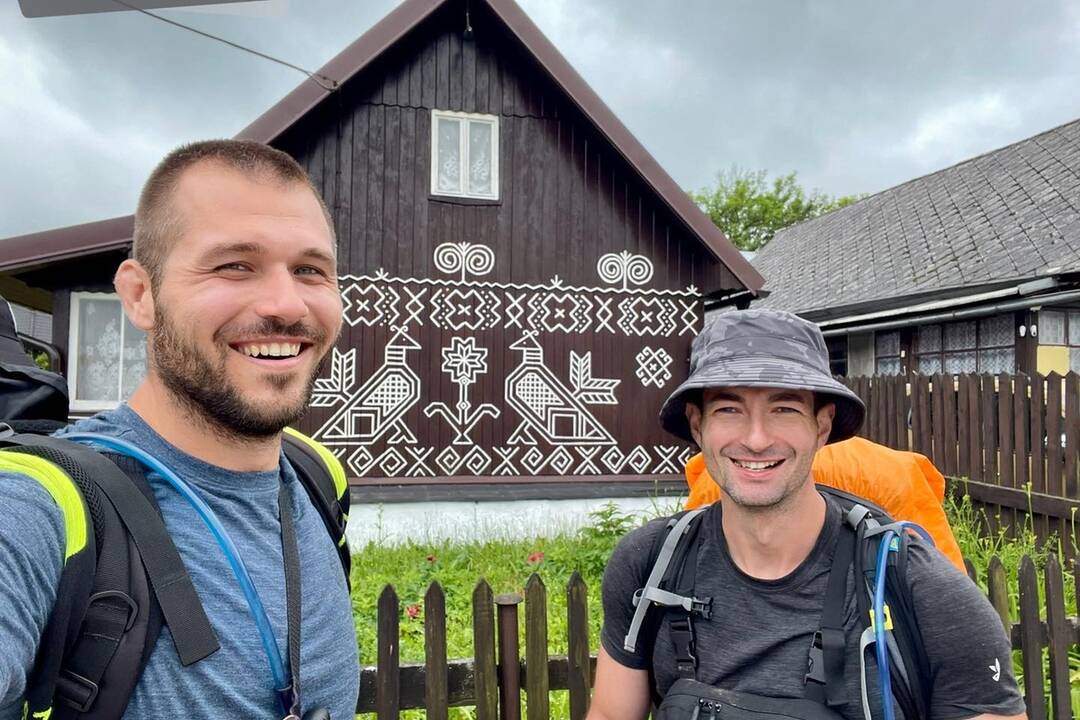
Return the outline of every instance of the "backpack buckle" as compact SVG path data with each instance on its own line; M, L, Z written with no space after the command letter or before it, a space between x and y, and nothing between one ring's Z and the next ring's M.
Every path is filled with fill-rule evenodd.
M91 708L99 692L99 686L91 680L64 668L59 674L56 685L56 694L65 704L70 706L80 713L87 713Z
M134 600L128 595L118 590L100 592L93 595L88 600L88 608L97 602L108 599L116 599L122 601L127 607L127 616L125 620L123 632L128 632L134 623L138 615L138 606Z
M700 599L693 597L692 596L689 611L693 614L699 615L707 620L711 620L712 608L712 598Z
M811 647L809 651L807 672L804 676L804 683L813 682L824 685L825 681L824 657L823 650L822 635L820 630L814 633Z
M669 625L671 639L674 646L677 670L681 677L693 677L695 673L698 662L696 655L696 645L692 619L688 614L683 616L671 618Z

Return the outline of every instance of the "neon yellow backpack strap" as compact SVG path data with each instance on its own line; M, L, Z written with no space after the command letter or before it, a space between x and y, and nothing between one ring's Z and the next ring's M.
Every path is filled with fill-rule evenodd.
M88 512L80 490L66 472L48 460L34 455L4 450L0 450L0 471L25 475L37 481L50 495L57 504L62 513L65 529L65 563L74 555L82 551L86 546L88 538Z
M333 455L328 448L312 438L291 427L286 426L284 431L311 448L320 458L329 470L333 481L337 498L341 500L349 489L344 469L337 457Z

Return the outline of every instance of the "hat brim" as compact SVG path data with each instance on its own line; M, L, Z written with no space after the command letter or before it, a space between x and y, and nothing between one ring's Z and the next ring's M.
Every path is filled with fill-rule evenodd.
M833 378L809 368L806 364L781 358L761 356L724 359L713 362L695 372L672 393L660 411L660 424L668 432L691 443L696 442L691 433L685 409L688 398L693 392L711 388L736 387L765 387L804 390L825 395L835 404L836 409L827 445L854 437L861 426L865 415L865 405L857 394Z

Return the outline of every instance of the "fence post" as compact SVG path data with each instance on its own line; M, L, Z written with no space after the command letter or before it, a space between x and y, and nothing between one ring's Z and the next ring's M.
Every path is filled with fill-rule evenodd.
M376 689L376 715L379 720L397 720L400 713L399 640L399 600L393 585L386 585L380 595L377 608L377 666Z
M994 555L990 560L988 566L988 575L987 579L989 600L1000 618L1006 634L1011 637L1012 624L1010 614L1008 584L1007 575L1003 564L998 556Z
M520 661L518 627L518 606L522 601L522 597L515 593L497 595L493 600L498 610L498 637L499 683L499 706L500 720L521 720L520 676Z
M1080 496L1080 486L1078 482L1078 459L1080 459L1080 376L1075 372L1071 372L1066 375L1065 393L1065 416L1066 420L1065 435L1066 439L1065 448L1065 479L1064 488L1066 497L1075 498Z
M979 376L981 384L980 405L980 437L982 448L982 472L979 479L984 482L999 484L999 477L997 459L997 435L995 431L997 417L994 407L996 393L995 386L995 376L988 374L983 374Z
M549 720L549 701L548 648L546 587L538 574L533 573L527 581L525 591L526 600L525 609L525 633L527 713L528 720Z
M1045 600L1049 654L1049 668L1051 684L1051 698L1053 717L1057 720L1067 720L1071 718L1070 675L1068 649L1072 639L1071 627L1066 621L1062 571L1056 554L1050 553L1047 559L1044 576L1045 580Z
M1039 610L1038 580L1034 564L1030 556L1024 555L1021 561L1019 572L1020 638L1025 691L1025 698L1029 718L1043 718L1047 716L1046 699L1043 691L1044 679L1041 646L1041 626Z
M588 710L591 681L591 668L588 629L588 601L586 584L578 573L574 572L570 577L567 587L568 655L568 684L570 708L570 720L583 720Z
M1028 431L1030 420L1029 380L1026 375L1018 374L1014 380L1013 393L1013 418L1014 426L1013 430L1015 459L1015 486L1024 488L1030 480L1029 459L1029 435Z
M475 587L472 598L473 606L473 631L477 720L496 720L498 712L498 680L496 672L496 648L494 626L494 612L492 590L486 581L481 579Z
M944 471L946 475L952 477L962 473L958 473L958 452L962 453L957 429L958 419L957 407L958 397L956 382L951 374L941 374L935 382L939 382L944 390L942 394L942 416L941 420L944 425L945 459L944 466L940 466Z
M1043 376L1036 373L1031 379L1030 445L1031 455L1031 478L1033 491L1043 493L1047 491L1046 469L1044 463L1044 444L1045 436L1043 431L1045 418L1045 384Z
M448 680L445 595L440 583L436 581L431 583L425 595L424 602L425 658L425 681L424 685L426 716L429 720L448 720Z

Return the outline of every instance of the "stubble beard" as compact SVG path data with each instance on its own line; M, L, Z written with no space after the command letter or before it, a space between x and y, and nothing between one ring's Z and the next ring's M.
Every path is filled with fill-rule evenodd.
M770 514L781 513L794 503L795 498L811 479L810 462L799 461L787 479L773 494L763 496L743 493L739 483L733 482L726 469L726 462L733 462L721 454L722 462L715 462L716 468L708 468L720 488L733 504L750 513L759 514ZM787 458L784 464L797 461L793 458Z
M202 351L179 331L170 314L159 302L152 339L153 361L154 370L168 391L193 419L201 422L222 436L248 442L267 439L281 432L284 427L298 421L306 412L316 379L321 373L326 354L315 364L302 392L292 403L283 394L294 380L294 374L267 374L260 379L280 395L280 401L269 407L255 405L245 400L239 390L229 382L227 374L227 354L232 351L220 336L226 327L214 335L215 358ZM249 337L284 335L303 338L311 342L313 347L325 346L326 333L299 323L288 326L268 320L259 325L234 334Z

